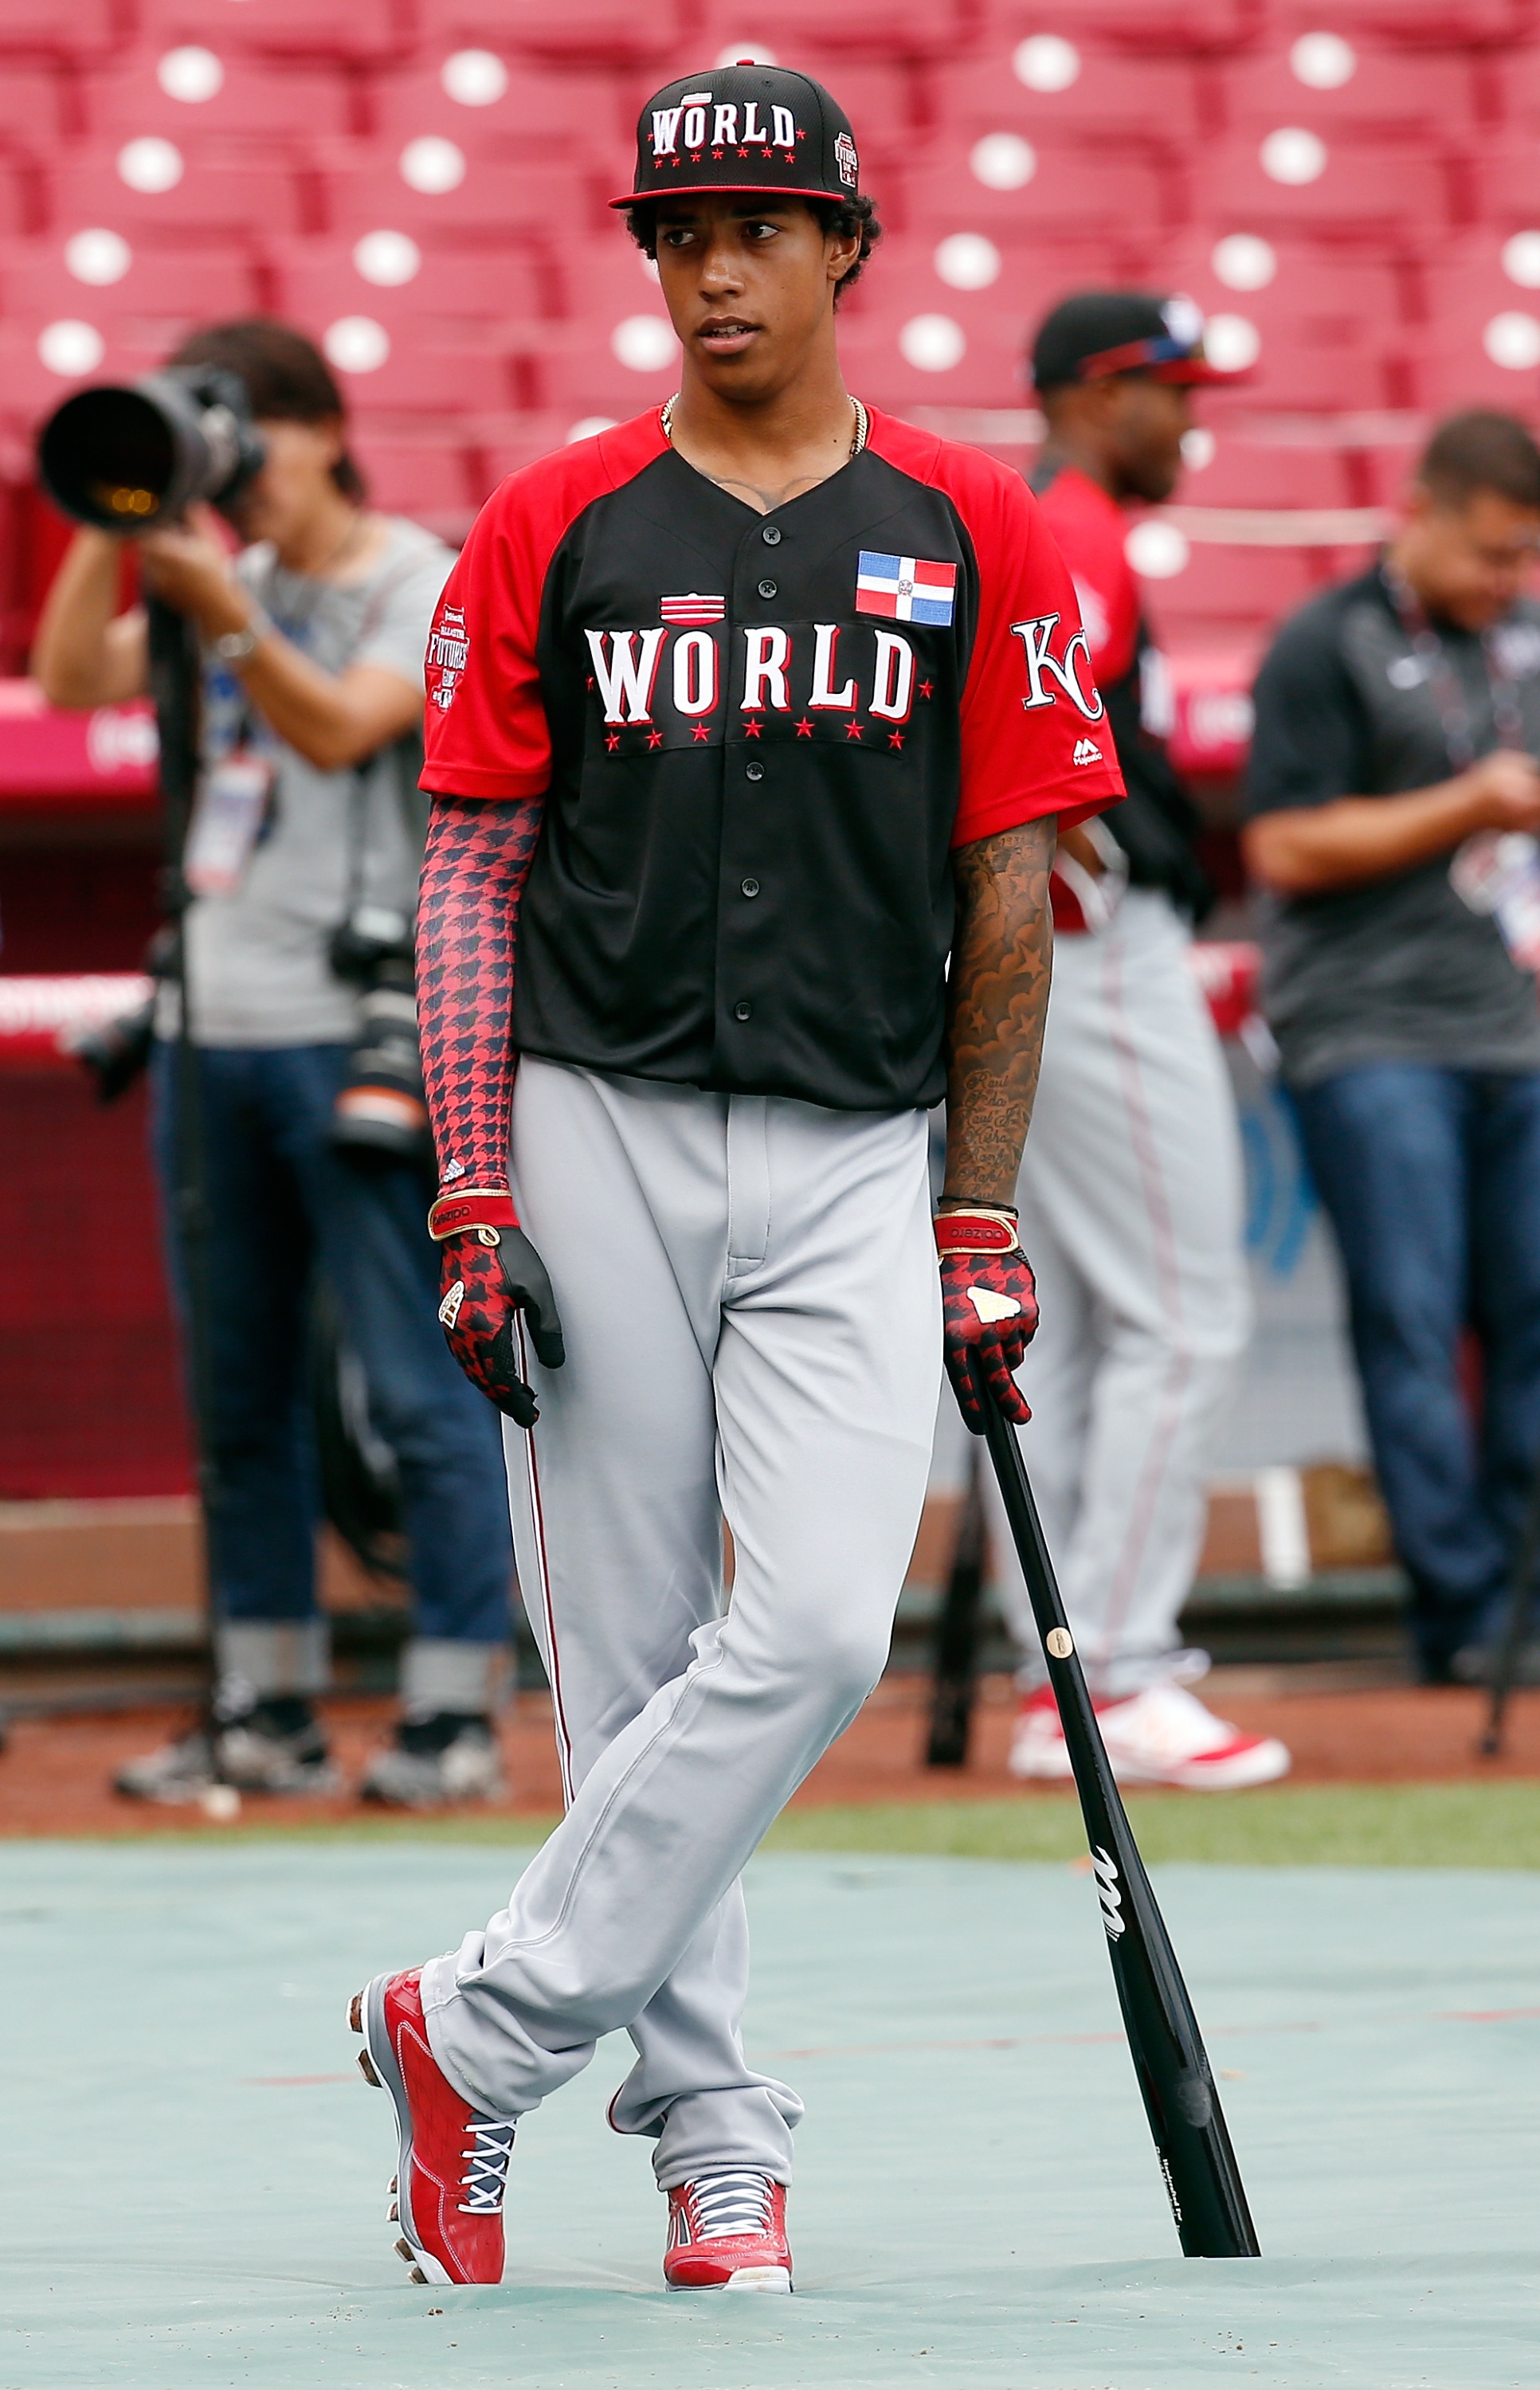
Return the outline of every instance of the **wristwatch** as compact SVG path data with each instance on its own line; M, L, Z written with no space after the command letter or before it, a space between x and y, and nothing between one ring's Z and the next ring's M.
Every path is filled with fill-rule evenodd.
M219 636L211 642L212 653L225 663L237 663L249 659L272 627L265 615L257 610L246 627L238 631Z

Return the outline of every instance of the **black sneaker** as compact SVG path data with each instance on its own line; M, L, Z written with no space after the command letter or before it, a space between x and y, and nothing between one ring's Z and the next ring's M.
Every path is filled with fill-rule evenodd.
M505 1788L497 1743L491 1719L485 1716L442 1711L424 1717L404 1717L398 1726L392 1744L371 1757L358 1788L362 1798L411 1808L429 1808L502 1797Z

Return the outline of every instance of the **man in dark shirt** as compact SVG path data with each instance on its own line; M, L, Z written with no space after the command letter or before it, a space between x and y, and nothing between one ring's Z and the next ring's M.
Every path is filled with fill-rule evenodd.
M1282 631L1259 677L1245 849L1267 895L1265 1000L1314 1175L1341 1246L1374 1458L1413 1591L1413 1638L1423 1675L1441 1682L1490 1639L1540 1446L1540 1027L1525 917L1537 879L1530 839L1540 818L1540 607L1522 594L1540 538L1540 453L1521 424L1499 414L1469 412L1444 423L1424 455L1399 528L1376 569L1309 603ZM1469 1325L1482 1344L1485 1378L1479 1422L1462 1396L1459 1344Z

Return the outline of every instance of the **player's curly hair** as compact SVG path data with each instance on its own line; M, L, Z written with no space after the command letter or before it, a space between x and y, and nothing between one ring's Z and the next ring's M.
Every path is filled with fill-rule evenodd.
M803 199L826 236L848 238L859 234L860 245L856 259L836 288L834 301L836 308L859 277L883 231L872 198L859 193L852 198L813 197ZM624 212L630 236L648 257L657 259L658 201L650 199L634 203Z

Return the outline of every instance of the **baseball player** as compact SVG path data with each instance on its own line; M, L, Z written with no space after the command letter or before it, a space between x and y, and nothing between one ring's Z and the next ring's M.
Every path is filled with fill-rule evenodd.
M650 2136L670 2216L664 2273L671 2287L790 2288L784 2211L798 2097L746 2062L740 2033L749 1957L740 1872L770 1822L877 1680L921 1508L942 1354L977 1419L971 1355L1007 1413L1036 1307L1010 1204L1035 1076L1049 966L1047 878L1059 817L1084 818L1121 793L1067 574L1020 479L986 458L879 416L843 388L832 314L877 236L850 124L828 93L802 74L744 63L671 83L643 110L629 226L651 254L684 354L682 389L666 405L524 469L491 498L447 586L430 647L427 786L434 797L419 924L423 1047L443 1189L430 1217L443 1258L442 1320L466 1370L505 1412L517 1548L549 1678L568 1810L501 1911L446 1957L373 1982L353 2005L368 2078L391 2091L400 2132L399 2252L430 2281L496 2281L503 2266L502 2192L515 2127L623 2026L637 2056L609 2113L617 2131ZM953 1129L944 1201L931 1222L926 1111L945 1090ZM730 1607L723 1591L723 1515L737 1552Z
M1063 300L1037 328L1031 369L1049 430L1032 483L1072 572L1128 794L1111 813L1063 836L1053 883L1056 970L1038 1099L1038 1131L1023 1159L1018 1201L1044 1297L1045 1327L1020 1380L1037 1419L1026 1443L1034 1484L1114 1769L1124 1781L1237 1790L1286 1773L1290 1756L1277 1739L1246 1734L1213 1715L1189 1688L1208 1668L1206 1654L1182 1648L1177 1619L1195 1571L1206 1517L1205 1476L1220 1407L1250 1325L1241 1245L1241 1175L1234 1106L1215 1034L1187 959L1191 925L1213 903L1195 849L1200 821L1165 753L1172 705L1163 660L1150 640L1125 547L1128 507L1168 499L1177 482L1193 386L1227 379L1202 356L1201 320L1190 300L1093 290ZM1003 1605L1027 1657L1009 1766L1021 1778L1070 1779L1069 1754L993 1471L984 1473Z

